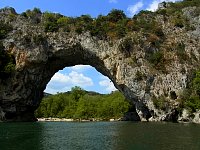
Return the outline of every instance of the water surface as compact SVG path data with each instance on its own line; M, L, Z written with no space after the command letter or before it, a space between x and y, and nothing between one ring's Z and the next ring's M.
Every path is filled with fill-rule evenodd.
M161 123L146 123L138 122L140 123L130 122L87 122L83 123L73 122L37 122L33 123L0 123L0 150L200 150L200 125L192 124Z

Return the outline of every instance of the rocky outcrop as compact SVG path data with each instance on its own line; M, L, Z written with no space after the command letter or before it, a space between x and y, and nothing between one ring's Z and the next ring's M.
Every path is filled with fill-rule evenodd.
M94 67L105 76L109 77L114 84L116 88L120 90L126 97L132 101L136 109L138 120L163 121L177 121L179 114L176 109L179 104L177 100L183 90L189 81L192 70L197 69L198 67L200 52L199 48L200 44L200 31L199 20L200 16L190 17L191 13L195 8L191 7L183 10L191 25L193 25L193 30L188 30L184 27L172 26L170 18L166 19L163 15L158 14L155 18L161 25L165 38L158 49L151 43L144 34L140 32L127 35L123 38L112 41L100 39L94 36L91 36L89 32L78 34L74 32L65 32L61 31L55 32L45 32L41 25L33 23L29 20L20 15L16 15L14 19L10 19L10 14L14 12L7 8L0 10L0 21L12 24L13 30L8 34L6 38L2 40L5 50L13 55L16 63L15 70L10 76L5 79L0 79L0 120L5 121L34 121L34 110L38 107L43 96L43 92L51 78L56 72L66 67L82 64L86 65L90 65ZM157 51L162 48L164 59L164 65L159 69L148 61L147 57L150 51ZM163 96L167 99L169 105L163 110L156 107L152 98ZM176 52L176 46L180 43L184 43L184 50L187 60L180 61L179 57ZM127 39L131 39L131 43L132 51L127 55L122 49L124 43Z

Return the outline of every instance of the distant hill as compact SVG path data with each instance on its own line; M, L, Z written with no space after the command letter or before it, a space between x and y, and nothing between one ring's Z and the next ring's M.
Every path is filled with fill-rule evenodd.
M44 97L47 97L52 95L52 94L44 92Z

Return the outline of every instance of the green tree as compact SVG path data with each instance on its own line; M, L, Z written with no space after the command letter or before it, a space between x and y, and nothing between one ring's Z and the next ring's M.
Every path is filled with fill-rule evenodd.
M117 22L121 20L126 18L126 17L125 13L121 10L114 9L112 10L111 11L107 16L108 20L112 22Z
M77 86L73 87L71 89L72 98L76 101L78 101L80 97L81 98L85 93L85 92L81 87Z
M193 87L197 95L200 96L200 71L197 71L196 74L195 78L193 80Z

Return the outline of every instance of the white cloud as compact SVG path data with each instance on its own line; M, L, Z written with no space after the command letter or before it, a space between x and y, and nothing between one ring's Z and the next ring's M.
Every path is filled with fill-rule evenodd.
M105 78L99 82L99 85L105 88L106 91L110 93L111 92L117 90L112 82L106 77L107 78Z
M93 82L91 78L87 77L82 74L80 74L74 71L72 71L69 75L69 76L71 79L73 84L76 85L83 87L92 86L93 84Z
M119 1L115 0L109 0L109 3L117 3Z
M166 2L171 2L182 1L180 0L153 0L151 4L147 7L147 10L152 11L156 11L158 8L158 4L165 1Z
M93 82L91 78L85 76L81 73L80 73L73 71L67 75L63 74L59 72L58 72L52 77L50 82L48 84L46 88L45 92L54 94L58 92L65 92L71 89L71 87L75 86L79 86L84 88L85 87L93 86Z
M127 12L128 11L130 16L132 16L136 14L144 5L142 1L137 2L135 5L131 5L127 8Z
M76 65L70 68L75 71L82 72L88 69L92 69L93 67L89 65Z

